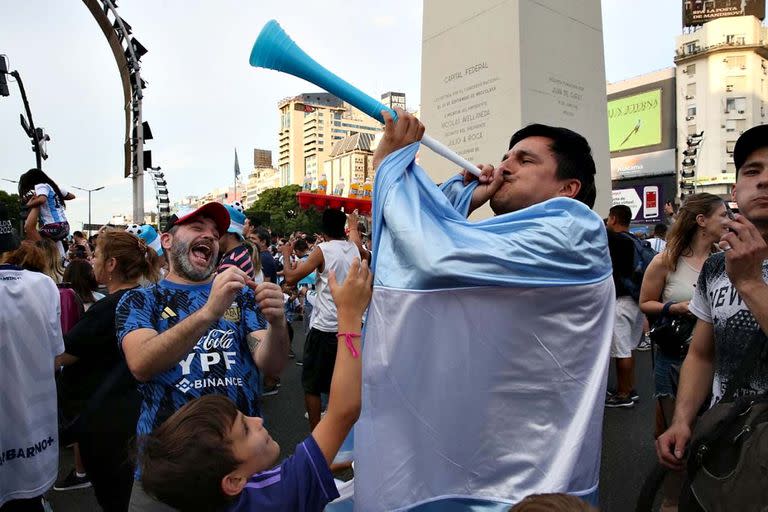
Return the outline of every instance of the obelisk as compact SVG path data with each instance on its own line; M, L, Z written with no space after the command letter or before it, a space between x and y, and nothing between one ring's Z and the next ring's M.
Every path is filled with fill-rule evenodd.
M530 123L541 123L570 128L586 137L592 148L598 171L596 178L598 195L595 210L605 216L610 205L611 193L601 6L598 0L424 0L423 19L421 118L430 134L473 162L497 164L507 149L511 135L518 129ZM458 171L425 147L420 153L420 162L436 182L441 182ZM492 215L489 208L478 212L480 217Z

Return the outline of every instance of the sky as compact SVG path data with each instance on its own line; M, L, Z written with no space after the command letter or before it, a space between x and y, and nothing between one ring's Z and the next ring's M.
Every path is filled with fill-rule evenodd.
M409 109L419 105L422 7L421 0L325 0L321 2L306 0L118 0L118 13L132 26L134 35L149 51L142 59L141 77L148 82L143 103L144 118L150 124L154 139L146 142L145 149L152 149L153 165L163 167L172 202L188 195L199 195L233 182L234 147L238 150L241 170L247 173L252 166L252 148L272 149L275 161L279 119L277 105L280 99L318 88L290 75L249 67L247 60L254 41L265 21L276 18L292 38L316 60L374 97L387 90L406 92ZM36 125L44 127L51 137L43 169L64 188L106 188L92 194L92 222L104 223L115 214L131 214L131 180L123 178L124 118L120 77L106 39L83 2L77 0L0 0L0 53L8 56L10 68L21 73ZM602 0L606 77L611 83L673 65L674 39L681 31L681 8L678 0ZM11 97L0 97L0 189L15 193L16 184L8 182L35 165L34 154L18 120L24 109L16 84L10 82ZM67 203L67 217L75 230L88 220L88 194L74 189L77 199ZM145 211L155 210L154 190L150 178L145 179Z

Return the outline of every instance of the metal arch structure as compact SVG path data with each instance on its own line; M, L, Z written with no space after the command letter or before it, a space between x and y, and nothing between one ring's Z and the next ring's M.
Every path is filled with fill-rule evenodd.
M167 226L168 221L170 217L170 206L169 195L166 181L160 167L156 167L154 168L148 168L148 173L152 176L155 188L155 192L158 212L158 227L160 232L164 232Z
M141 79L139 58L147 51L131 34L131 27L118 14L116 8L116 0L83 0L107 39L118 67L122 83L125 115L124 176L132 178L133 192L133 221L142 225L144 218L144 202L143 177L145 166L145 154L144 150L145 130L149 131L142 118L142 101L145 82ZM146 138L152 138L148 133Z

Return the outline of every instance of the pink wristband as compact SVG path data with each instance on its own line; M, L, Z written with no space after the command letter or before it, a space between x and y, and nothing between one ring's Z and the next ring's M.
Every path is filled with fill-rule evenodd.
M345 332L341 333L337 333L337 337L344 336L345 340L345 343L349 350L353 358L359 358L359 353L355 348L353 342L353 338L362 336L360 334L349 332Z

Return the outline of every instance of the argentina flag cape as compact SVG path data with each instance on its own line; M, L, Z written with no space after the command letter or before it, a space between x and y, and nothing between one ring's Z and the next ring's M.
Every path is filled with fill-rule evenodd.
M355 430L355 509L365 511L420 510L505 510L532 492L566 492L596 503L600 464L602 419L615 303L607 238L602 220L584 204L568 198L555 198L525 209L476 222L465 219L474 186L465 187L457 176L438 188L414 161L419 144L415 143L388 156L376 172L373 211L373 246L374 292L367 319L363 357L363 409Z

